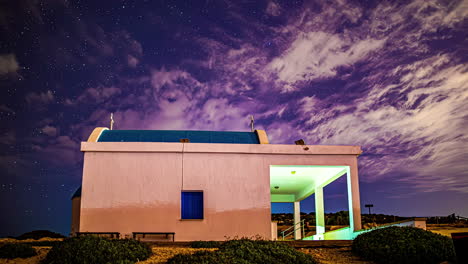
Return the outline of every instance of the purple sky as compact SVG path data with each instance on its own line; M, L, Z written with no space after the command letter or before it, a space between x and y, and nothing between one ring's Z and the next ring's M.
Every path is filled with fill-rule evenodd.
M82 159L80 144L96 126L108 126L110 113L114 111L115 129L156 129L249 131L248 115L255 115L256 128L266 130L271 143L290 144L301 137L309 144L361 145L364 152L359 158L362 203L374 203L374 212L412 216L447 215L453 213L468 217L468 6L468 1L272 1L111 1L21 0L2 4L0 11L0 195L0 236L17 234L39 228L69 233L70 197L81 181ZM345 182L341 181L327 189L326 211L346 210ZM274 205L274 212L293 211L286 206ZM303 211L311 211L313 203L305 201Z

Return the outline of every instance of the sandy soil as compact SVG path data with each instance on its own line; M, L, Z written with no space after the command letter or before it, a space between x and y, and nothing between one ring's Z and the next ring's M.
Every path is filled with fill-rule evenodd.
M321 264L374 264L374 262L365 261L357 257L352 254L350 248L346 247L344 248L327 248L305 249L301 249L300 251L311 255ZM152 249L154 254L148 259L137 263L146 264L159 264L166 263L168 259L177 254L183 253L184 254L192 254L196 252L205 250L212 251L217 249L200 249L176 247L153 247ZM38 264L43 259L44 259L51 247L34 247L37 251L39 255L25 259L18 258L14 259L0 259L0 264Z
M352 248L346 247L342 248L327 248L305 249L301 249L300 251L311 255L321 264L374 264L374 262L368 261L363 260L356 256L352 254L351 249ZM206 250L212 251L217 249L204 249L182 248L160 247L153 247L153 251L154 255L149 259L145 261L138 263L147 264L155 264L166 263L167 260L177 254L183 253L184 254L193 254L194 252Z
M153 247L152 249L154 254L148 259L144 261L138 262L144 264L155 264L166 263L168 259L172 257L177 254L183 253L184 254L192 254L196 252L205 250L212 251L217 249L199 249L189 248L173 247L175 248L167 247ZM39 254L35 256L30 258L23 259L19 258L13 259L0 259L0 264L39 264L40 261L45 258L51 247L34 247Z
M376 262L362 260L362 259L354 255L351 251L351 247L344 247L340 248L324 248L304 249L300 249L300 251L313 256L315 260L317 260L321 264L373 264Z
M0 243L16 243L21 242L19 243L32 242L49 241L61 241L64 239L62 238L51 238L45 237L47 238L42 238L37 240L33 239L17 240L18 239L6 238L0 238Z
M168 259L172 257L177 254L192 254L199 251L213 251L217 249L202 249L188 248L184 248L178 247L180 248L172 247L153 247L152 249L154 254L148 259L144 261L137 263L148 264L155 264L166 263Z
M468 227L459 228L455 227L447 226L436 226L430 227L432 226L428 226L427 230L432 232L440 234L446 236L451 237L451 233L466 232L468 232Z
M374 264L374 262L369 261L365 261L356 256L352 254L351 249L352 248L346 247L342 248L328 248L306 249L301 249L300 251L311 255L321 264ZM182 248L160 247L153 247L153 251L154 255L149 259L145 261L138 263L147 264L156 264L165 263L168 259L177 254L182 253L186 254L204 250L212 251L217 249L204 249Z

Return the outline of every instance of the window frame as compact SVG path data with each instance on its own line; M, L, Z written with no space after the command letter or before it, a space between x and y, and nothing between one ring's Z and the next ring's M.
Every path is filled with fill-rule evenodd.
M205 218L205 198L204 191L202 190L183 190L181 191L180 210L180 220L183 221L203 221ZM184 213L183 212L184 207L183 206L183 197L184 193L201 193L201 206L202 204L201 218L183 218Z

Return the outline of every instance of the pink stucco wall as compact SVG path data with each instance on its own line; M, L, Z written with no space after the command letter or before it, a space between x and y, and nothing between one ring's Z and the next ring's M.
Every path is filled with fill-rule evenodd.
M72 200L72 211L71 230L71 234L74 235L75 235L76 232L79 232L80 217L81 199L80 197L74 197Z
M193 143L106 143L83 142L82 149L85 153L83 175L80 224L79 228L81 232L119 232L123 235L129 235L133 232L175 232L175 241L206 240L223 240L229 237L253 236L258 235L271 240L271 214L269 176L269 165L350 165L357 176L356 158L360 151L360 147L344 146L311 146L307 152L300 146L272 145L197 144ZM204 194L204 220L181 220L180 211L181 190L202 190Z

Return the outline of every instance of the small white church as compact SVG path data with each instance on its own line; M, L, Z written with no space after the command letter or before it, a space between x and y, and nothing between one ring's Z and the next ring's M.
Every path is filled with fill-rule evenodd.
M98 126L92 133L87 141L80 144L84 155L82 186L73 197L72 234L93 233L138 238L157 236L174 241L223 240L227 238L260 236L266 239L277 240L277 224L271 221L271 203L294 203L294 225L292 229L295 239L321 240L326 239L353 239L361 228L361 216L357 159L361 152L360 146L290 145L269 144L266 132L262 130L250 132L193 131L135 130L110 130ZM340 177L346 177L350 224L346 228L325 232L323 188ZM304 237L301 231L300 202L311 195L315 195L316 234L310 237Z

